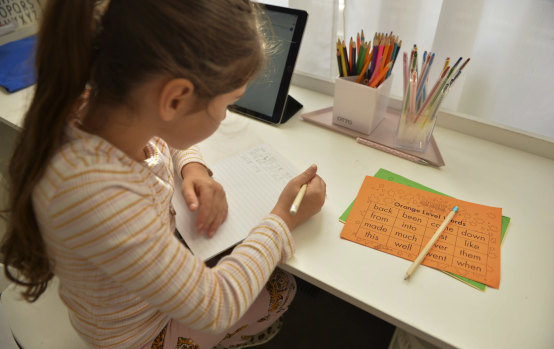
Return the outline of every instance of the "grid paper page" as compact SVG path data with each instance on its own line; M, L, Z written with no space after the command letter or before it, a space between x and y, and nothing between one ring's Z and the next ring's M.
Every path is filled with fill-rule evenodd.
M190 212L180 191L181 183L180 176L175 175L175 192L172 200L176 213L176 227L192 252L203 260L207 260L243 240L254 227L273 209L282 190L292 177L300 173L287 160L266 144L261 144L237 155L226 159L210 167L214 174L214 179L221 183L226 193L229 208L228 217L212 238L198 234L195 225L197 214Z

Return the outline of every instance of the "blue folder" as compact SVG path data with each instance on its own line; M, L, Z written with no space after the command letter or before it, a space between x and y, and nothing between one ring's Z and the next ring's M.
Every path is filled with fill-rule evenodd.
M36 44L36 34L29 37L4 44L0 46L0 86L2 86L9 92L15 92L31 85L35 83L34 64L34 55Z

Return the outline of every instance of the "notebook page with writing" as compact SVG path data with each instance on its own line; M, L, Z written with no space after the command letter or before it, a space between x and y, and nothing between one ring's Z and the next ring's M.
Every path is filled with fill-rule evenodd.
M175 176L175 192L172 200L176 213L176 227L192 252L203 260L207 260L243 240L248 234L273 208L281 192L290 179L300 173L282 156L266 144L261 144L232 157L225 159L210 167L214 174L214 179L221 183L226 193L229 209L227 218L216 232L212 238L198 234L195 225L197 214L190 212L180 191L181 183L180 176Z

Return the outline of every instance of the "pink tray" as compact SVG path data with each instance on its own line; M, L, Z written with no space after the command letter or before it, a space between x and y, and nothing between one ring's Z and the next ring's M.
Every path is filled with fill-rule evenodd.
M397 122L399 115L387 110L385 117L377 127L371 134L367 135L332 123L332 107L329 107L301 115L303 120L334 131L356 138L363 138L383 146L374 148L402 157L402 153L417 157L428 164L436 167L440 167L445 165L444 161L433 136L431 136L430 143L425 153L402 150L394 148L394 137L396 130Z

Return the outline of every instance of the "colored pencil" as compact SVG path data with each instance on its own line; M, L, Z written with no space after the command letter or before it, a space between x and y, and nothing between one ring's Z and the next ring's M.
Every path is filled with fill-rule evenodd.
M296 214L299 208L307 189L307 184L303 184L300 189L291 206L290 211L291 214L294 215Z
M344 74L343 76L348 76L348 71L346 68L346 57L344 57L344 51L341 43L339 42L337 45L337 49L340 53L340 59L342 70Z
M416 122L419 117L420 117L422 113L430 102L436 92L437 91L440 84L446 76L450 68L451 67L447 67L443 72L441 76L436 82L433 88L430 93L427 97L422 106L419 110L417 115Z
M342 68L341 57L340 51L337 47L336 53L337 57L338 68L339 72L339 76L344 77L344 72Z
M386 76L386 75L392 66L392 62L389 62L372 83L370 83L370 87L376 87Z
M454 206L450 212L429 241L425 246L416 259L409 268L406 273L404 279L407 280L421 263L427 255L429 251L435 243L442 233L446 227L451 221L454 216L458 211L458 206Z

